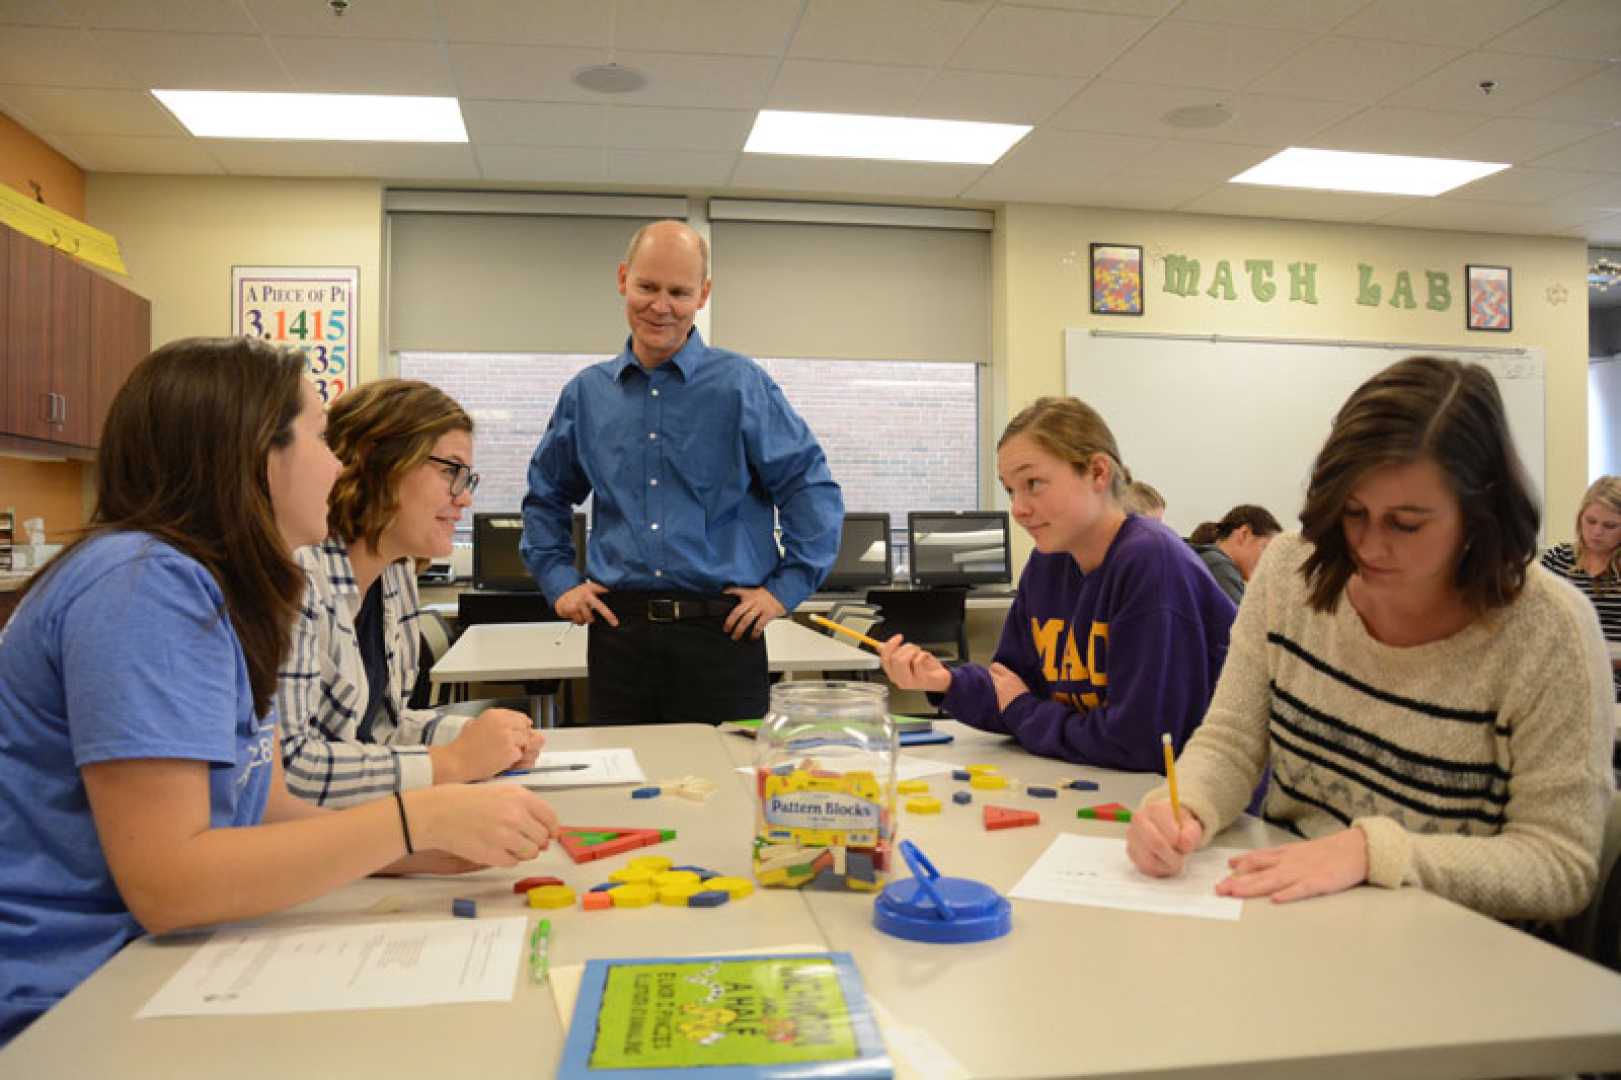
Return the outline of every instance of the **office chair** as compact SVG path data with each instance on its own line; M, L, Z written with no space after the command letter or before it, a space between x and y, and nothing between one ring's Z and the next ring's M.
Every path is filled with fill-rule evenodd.
M440 686L437 696L432 692L431 669L447 652L455 637L445 619L436 612L421 611L418 618L420 637L417 677L407 704L410 708L440 708L446 715L474 717L488 708L505 708L528 713L539 723L540 719L530 698L488 698L452 701L448 686ZM548 722L538 726L553 726Z
M942 588L907 590L868 590L866 604L877 609L880 619L870 632L870 636L882 641L897 633L902 634L907 641L927 648L939 655L940 646L949 646L955 651L951 658L960 664L970 661L966 627L966 590Z
M556 622L560 619L542 593L537 592L465 590L458 595L458 621L462 630L478 624L532 622ZM550 679L546 680L525 680L522 684L529 700L517 708L528 711L539 727L550 727L565 722L573 713L572 689L567 680Z

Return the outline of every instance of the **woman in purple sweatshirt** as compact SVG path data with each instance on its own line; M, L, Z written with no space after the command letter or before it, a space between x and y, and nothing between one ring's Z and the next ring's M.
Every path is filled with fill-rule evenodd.
M1011 421L998 442L998 473L1011 500L1013 517L1031 536L1037 549L1026 564L992 664L948 668L935 657L895 636L880 651L885 673L897 687L943 695L943 706L956 718L982 730L1008 734L1033 754L1130 771L1159 771L1163 765L1161 735L1168 731L1179 750L1202 718L1220 673L1236 608L1183 540L1158 521L1124 512L1119 501L1128 479L1115 439L1100 414L1079 399L1046 397L1030 405Z

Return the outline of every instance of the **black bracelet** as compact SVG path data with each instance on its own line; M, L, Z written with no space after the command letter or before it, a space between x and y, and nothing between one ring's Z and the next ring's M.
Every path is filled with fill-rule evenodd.
M407 855L414 854L415 850L412 841L402 796L399 792L395 792L394 797L396 801Z

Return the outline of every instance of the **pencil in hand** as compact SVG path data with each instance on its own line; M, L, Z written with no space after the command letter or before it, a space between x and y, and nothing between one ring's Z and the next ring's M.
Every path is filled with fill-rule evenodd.
M813 614L809 616L810 621L834 631L844 634L876 650L881 648L881 643L870 637L834 621L817 614Z
M1174 817L1178 826L1182 826L1183 820L1180 804L1171 735L1165 732L1162 736L1162 746L1169 789L1170 800Z

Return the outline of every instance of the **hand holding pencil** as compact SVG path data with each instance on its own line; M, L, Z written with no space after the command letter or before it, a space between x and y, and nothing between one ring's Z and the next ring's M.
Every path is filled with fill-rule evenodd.
M1127 830L1127 854L1140 872L1155 877L1170 877L1180 873L1186 857L1199 848L1204 828L1198 818L1181 804L1174 753L1170 735L1166 733L1162 738L1169 799L1147 804L1134 814Z
M854 639L872 648L877 652L886 676L897 688L942 693L950 688L951 672L932 654L915 645L906 643L899 634L882 643L866 635L819 615L810 615L811 621Z

